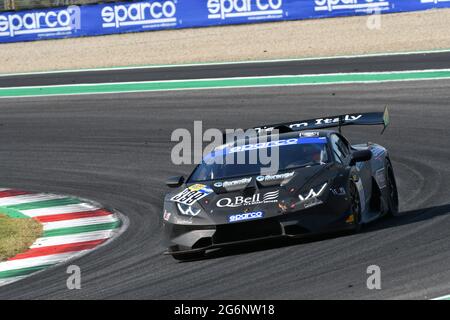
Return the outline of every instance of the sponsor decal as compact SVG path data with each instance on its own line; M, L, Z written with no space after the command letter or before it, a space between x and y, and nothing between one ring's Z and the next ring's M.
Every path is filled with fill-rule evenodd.
M283 0L207 0L208 18L210 20L224 20L236 18L246 18L249 20L272 18L282 18L284 13L283 10Z
M187 224L191 224L193 223L193 219L192 217L186 218L181 218L177 217L176 219L176 223L178 224L182 224L186 225Z
M325 11L331 12L338 11L343 11L354 10L355 12L359 12L363 11L367 12L371 12L375 10L388 10L390 6L389 0L315 0L315 8L314 8L316 12Z
M205 185L200 184L196 184L187 188L180 193L172 197L170 200L176 202L190 206L191 205L213 192L214 191Z
M318 196L324 191L326 186L327 186L327 183L324 183L317 192L312 188L313 189L310 189L309 193L308 193L304 196L300 194L299 195L299 199L302 201L309 200L307 199L313 198Z
M321 200L315 197L310 199L309 199L302 202L303 207L306 209L323 203Z
M258 219L263 217L264 215L265 214L261 211L256 211L258 212L239 213L241 214L230 215L228 218L228 222L230 223L248 220Z
M70 34L75 30L80 29L80 17L81 15L79 6L71 6L61 9L23 12L19 12L12 14L0 14L0 37L13 37L21 35L25 35L36 34L41 37L48 36L53 36L63 34Z
M303 122L296 123L292 123L288 125L291 129L298 129L312 127L312 128L317 127L325 126L327 125L339 123L339 117L335 117L333 118L320 118ZM364 116L360 114L361 115L346 115L341 118L345 122L353 122L358 120ZM273 131L274 127L256 127L258 128L253 128L258 132L262 131L266 131L268 132Z
M236 207L252 205L271 203L278 202L279 190L275 190L277 191L268 192L263 195L259 193L254 194L252 197L237 196L232 198L223 198L217 201L216 206L219 207Z
M436 4L450 2L450 0L421 0L421 3L424 4Z
M256 177L256 180L259 182L265 182L277 180L284 180L290 178L294 176L295 172L294 171L292 172L279 174L271 175L260 176Z
M101 12L102 24L103 28L118 28L130 26L140 26L144 29L165 26L165 27L176 26L177 22L176 14L177 8L176 1L167 0L169 1L146 1L129 4L118 4L104 7Z
M375 178L377 182L380 189L382 189L386 187L386 179L385 170L386 169L382 168L378 170L377 170L375 174Z
M319 137L320 135L320 133L318 132L300 132L299 135L299 137Z
M328 183L324 183L324 184L315 188L311 188L309 192L305 195L299 194L299 199L302 206L306 209L323 203L318 197L323 193Z
M187 205L183 203L177 203L177 208L178 206L179 211L182 215L193 216L197 216L201 211L201 209L199 208L195 208L191 205Z
M214 183L214 186L218 188L222 188L220 187L226 188L238 186L247 185L252 179L250 176L249 178L245 178L237 180L230 181L218 182Z
M163 218L165 221L169 221L170 217L171 217L171 213L166 210L164 210Z
M344 187L340 187L338 188L332 188L330 189L333 195L338 196L342 196L346 195L346 192Z
M229 153L233 153L238 152L255 150L267 148L278 147L290 145L301 144L318 144L316 143L322 144L326 143L326 137L320 137L318 138L297 138L285 139L267 142L246 145L233 147L234 148L229 149Z
M205 185L201 184L195 184L190 186L187 188L191 191L198 191L205 192L209 193L213 191Z

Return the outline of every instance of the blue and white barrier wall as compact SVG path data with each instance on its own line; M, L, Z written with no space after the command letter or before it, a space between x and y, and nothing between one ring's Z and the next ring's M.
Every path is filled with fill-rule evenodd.
M148 0L136 2L123 2L92 5L63 7L47 9L0 13L0 43L60 38L101 35L155 30L251 23L274 21L310 19L344 16L413 11L450 7L450 0Z

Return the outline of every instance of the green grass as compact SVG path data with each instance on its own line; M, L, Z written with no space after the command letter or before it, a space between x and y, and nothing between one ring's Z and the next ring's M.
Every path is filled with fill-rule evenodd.
M27 218L12 218L2 214L0 214L0 261L3 261L27 250L36 239L42 235L42 225L33 219Z

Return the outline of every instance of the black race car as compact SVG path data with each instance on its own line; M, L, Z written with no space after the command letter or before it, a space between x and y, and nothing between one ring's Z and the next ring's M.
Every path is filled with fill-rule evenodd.
M182 177L172 177L167 182L168 186L176 189L165 196L163 217L165 239L168 249L167 253L180 260L200 258L207 250L244 242L279 237L299 237L342 230L359 230L362 225L387 214L396 214L398 210L398 195L393 169L387 149L374 143L351 145L341 133L341 127L348 125L383 125L385 130L389 122L388 111L380 112L342 115L254 128L260 137L277 129L279 133L277 141L255 144L239 141L221 146L212 156L219 157L231 152L246 153L259 148L276 148L279 153L279 163L277 172L261 175L261 164L257 162L252 164L220 164L203 161L186 180ZM321 130L331 127L339 127L339 131Z

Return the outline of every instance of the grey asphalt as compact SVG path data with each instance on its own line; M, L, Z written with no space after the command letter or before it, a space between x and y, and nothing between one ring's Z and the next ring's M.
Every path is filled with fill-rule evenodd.
M381 56L372 56L352 58L337 58L313 60L281 61L257 63L220 64L189 66L182 66L166 68L150 68L116 69L100 71L66 72L60 72L48 74L32 74L24 76L20 75L0 77L0 87L36 86L90 83L104 83L138 81L153 81L160 80L193 79L233 77L315 74L362 72L375 72L416 70L449 68L450 52L439 52L435 53L406 54Z
M60 266L0 289L0 299L322 299L424 299L450 293L450 179L449 158L450 81L422 81L416 82L361 85L317 86L215 90L0 100L0 186L71 194L92 199L117 209L129 218L130 224L126 232L114 242L72 262L80 266L82 271L82 290L66 289L66 266ZM267 242L219 251L200 261L181 263L161 254L165 249L161 246L162 200L166 189L164 182L168 176L190 172L191 166L176 166L171 163L171 132L177 128L193 129L193 120L203 120L204 128L244 128L263 124L351 112L382 110L386 104L390 107L392 124L381 137L379 128L348 127L343 130L352 142L371 141L384 145L390 149L400 191L401 216L382 220L368 226L359 234L291 242ZM367 267L371 265L381 266L382 290L367 290Z

